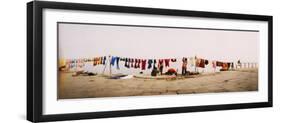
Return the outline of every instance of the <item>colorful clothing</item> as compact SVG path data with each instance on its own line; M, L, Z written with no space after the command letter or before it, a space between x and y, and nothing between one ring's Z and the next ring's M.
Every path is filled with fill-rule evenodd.
M131 61L130 64L131 62L131 67L134 67L134 59L131 59Z
M216 61L212 61L212 67L215 68L216 68Z
M105 65L106 61L106 55L105 57L104 55L102 64Z
M148 61L148 68L149 70L152 66L153 61L154 60L150 59Z
M210 61L206 60L204 61L205 65L208 65L210 63L208 62Z
M223 62L217 61L216 64L216 66L223 66Z
M166 59L164 60L165 62L165 67L169 67L169 65L170 59Z
M196 67L206 68L205 67L205 60L203 59L197 58L196 61Z
M176 62L178 60L174 58L175 59L171 59L171 62Z
M142 59L144 60L141 60L141 69L144 70L145 70L146 66L146 59Z
M159 60L158 65L158 66L161 76L163 74L164 60L165 59L159 59L158 62Z
M113 57L112 55L110 64L113 66L114 66L115 62L115 60L118 58L114 56Z
M125 58L125 65L123 65L127 68L130 68L129 61L129 59L127 58Z
M159 67L164 65L163 64L164 60L163 59L159 59L158 62L158 68L161 68Z
M120 57L116 57L116 65L117 69L121 69L119 67L119 63Z

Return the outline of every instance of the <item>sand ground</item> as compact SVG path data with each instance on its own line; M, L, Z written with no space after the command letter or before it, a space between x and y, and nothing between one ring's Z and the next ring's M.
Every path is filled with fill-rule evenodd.
M241 70L219 72L219 73L206 74L198 75L194 77L190 78L180 78L173 80L166 80L144 79L138 78L126 79L120 80L122 79L109 79L105 77L100 75L94 76L83 76L71 77L72 73L60 72L60 75L58 85L58 99L88 98L103 97L133 96L150 95L178 94L206 93L225 92L255 91L259 90L258 89L258 69L239 69Z

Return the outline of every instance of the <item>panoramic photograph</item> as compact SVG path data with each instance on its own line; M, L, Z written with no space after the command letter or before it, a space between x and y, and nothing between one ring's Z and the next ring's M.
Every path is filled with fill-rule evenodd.
M87 23L57 22L58 65L57 99L101 98L106 97L152 96L159 95L176 95L189 94L243 92L258 91L259 51L259 31L253 30L220 29L185 27L171 27L143 25L100 24L96 23Z

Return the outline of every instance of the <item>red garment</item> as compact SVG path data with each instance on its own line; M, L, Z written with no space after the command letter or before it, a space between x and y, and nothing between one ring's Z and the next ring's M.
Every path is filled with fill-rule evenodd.
M165 59L165 67L169 67L169 65L170 59Z
M205 68L205 60L203 59L197 58L196 61L196 66L199 67Z
M227 70L229 69L229 67L228 63L223 63L222 65L222 69Z
M163 64L164 60L162 59L157 60L159 61L158 64L158 68L161 68L159 67L164 65Z
M170 70L169 68L167 72L174 73L176 73L176 70L172 68L170 68Z
M145 70L146 66L146 59L142 59L141 62L141 69L144 70Z

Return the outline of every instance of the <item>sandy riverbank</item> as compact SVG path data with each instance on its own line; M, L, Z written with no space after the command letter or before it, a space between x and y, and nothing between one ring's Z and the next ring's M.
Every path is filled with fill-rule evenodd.
M100 75L94 76L83 76L71 77L72 73L60 72L58 94L59 99L85 98L106 97L130 96L153 95L176 94L208 93L223 92L258 91L258 69L242 69L240 70L230 71L226 71L217 73L198 75L193 77L185 78L180 77L176 79L161 80L136 78L120 80L122 79L108 79L105 77Z

